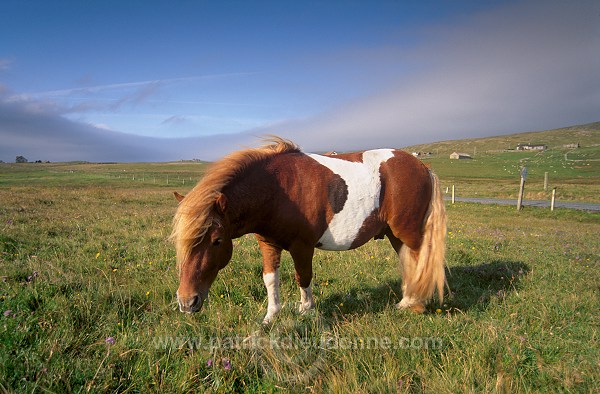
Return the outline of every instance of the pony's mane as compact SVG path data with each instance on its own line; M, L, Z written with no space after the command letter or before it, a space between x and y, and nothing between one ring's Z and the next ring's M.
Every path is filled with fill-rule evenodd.
M173 227L171 238L175 243L177 254L177 265L179 269L188 258L194 246L200 243L212 224L209 216L216 200L225 186L238 175L243 172L253 164L282 153L300 152L300 148L292 142L275 136L271 136L265 140L266 144L259 148L252 148L234 152L211 165L205 175L180 203L173 220Z

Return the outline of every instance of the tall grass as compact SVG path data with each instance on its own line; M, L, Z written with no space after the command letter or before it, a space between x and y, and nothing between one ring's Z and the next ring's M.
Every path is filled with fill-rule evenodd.
M102 176L100 180L83 171L59 182L48 173L32 185L15 177L0 190L0 313L0 391L98 392L307 392L598 392L599 247L600 217L596 214L563 210L526 209L520 213L509 207L457 204L448 206L448 280L451 293L442 306L432 302L423 316L394 309L401 297L398 260L387 241L374 241L352 252L316 252L314 260L316 310L303 316L295 310L300 293L293 279L293 265L288 254L284 254L281 277L284 308L274 323L266 327L260 323L266 311L266 292L262 283L259 247L251 236L236 239L234 258L219 275L210 292L210 300L200 314L188 315L178 312L174 296L178 285L173 247L167 240L176 203L170 192L171 186Z

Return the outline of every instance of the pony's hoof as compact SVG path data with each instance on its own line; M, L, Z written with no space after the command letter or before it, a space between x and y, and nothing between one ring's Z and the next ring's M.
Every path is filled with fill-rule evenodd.
M305 314L315 309L315 307L314 303L304 303L300 302L298 308L299 313L301 314Z
M399 309L407 309L413 311L411 312L422 314L425 310L425 309L424 305L420 302L413 300L409 298L404 298L395 306Z
M280 310L280 308L279 308L272 310L268 311L264 318L262 322L263 325L268 325L272 323L276 318Z

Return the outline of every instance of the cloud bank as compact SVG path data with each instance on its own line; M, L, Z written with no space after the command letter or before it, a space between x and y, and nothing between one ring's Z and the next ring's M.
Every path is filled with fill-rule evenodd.
M359 61L369 56L370 73L377 73L378 68L396 64L401 72L389 78L383 89L308 118L283 120L266 126L233 134L196 138L165 139L144 137L106 129L66 118L77 109L58 107L40 95L35 98L11 94L6 86L0 85L0 159L11 162L17 154L32 160L66 161L71 160L106 161L162 161L197 158L212 160L241 147L255 144L257 135L276 134L292 139L309 151L365 149L375 147L399 147L432 141L547 129L600 120L600 5L594 2L529 2L506 6L470 17L453 26L424 27L419 34L421 43L410 50L391 47L360 50L343 54L345 61ZM160 86L151 81L137 86L136 97L122 97L127 101L145 100ZM174 115L163 122L174 124L185 122L185 118ZM11 61L0 59L0 69L11 67ZM324 62L332 62L330 53Z
M462 26L428 33L430 42L422 48L402 55L404 62L416 64L424 70L413 74L410 79L393 80L388 91L357 100L328 113L306 120L288 124L285 134L297 140L308 149L355 149L385 145L403 146L440 140L540 130L600 120L600 6L585 7L586 3L547 2L542 4L528 3L523 6L513 6L494 13L480 15Z

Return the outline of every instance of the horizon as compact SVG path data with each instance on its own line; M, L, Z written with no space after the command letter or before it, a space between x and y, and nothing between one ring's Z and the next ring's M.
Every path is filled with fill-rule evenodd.
M52 161L43 159L30 160L26 157L22 155L16 155L15 160L9 161L4 161L0 158L0 164L17 164L16 159L23 156L27 161L20 164L74 164L133 164L140 163L138 164L184 163L196 162L197 163L211 163L220 160L222 156L212 160L208 160L201 158L184 158L175 160L157 161L148 160L144 161L91 161L83 159L65 161L61 160ZM408 146L387 146L379 148L389 148L403 150L408 152L416 148L421 149L423 145L430 145L467 142L480 142L503 137L512 137L533 134L540 134L574 128L584 128L587 126L596 126L600 125L600 121L577 125L573 125L546 130L532 131L527 131L480 137L471 137L462 139L440 140L422 144L416 144ZM314 151L307 151L303 149L303 152L309 153L322 154L328 152L324 150ZM356 152L356 150L340 151L336 153L347 153ZM258 146L262 139L258 138L255 142L254 146ZM562 147L564 144L560 146L547 148L550 150ZM518 144L531 144L524 141ZM450 151L455 151L455 147L447 150ZM600 130L591 130L597 134ZM448 153L443 151L442 156ZM588 145L583 145L580 147L585 147ZM531 151L522 151L526 153ZM243 149L248 147L241 147Z
M284 3L273 1L169 4L149 1L142 7L130 3L24 2L10 0L0 4L0 35L9 38L0 45L0 160L11 162L19 155L31 160L109 162L169 162L195 159L212 161L234 150L257 144L260 135L275 134L295 141L307 151L349 151L388 146L407 147L419 144L547 130L597 122L600 106L600 2L467 0L454 2L424 1L419 3L382 1L367 4L351 1Z

